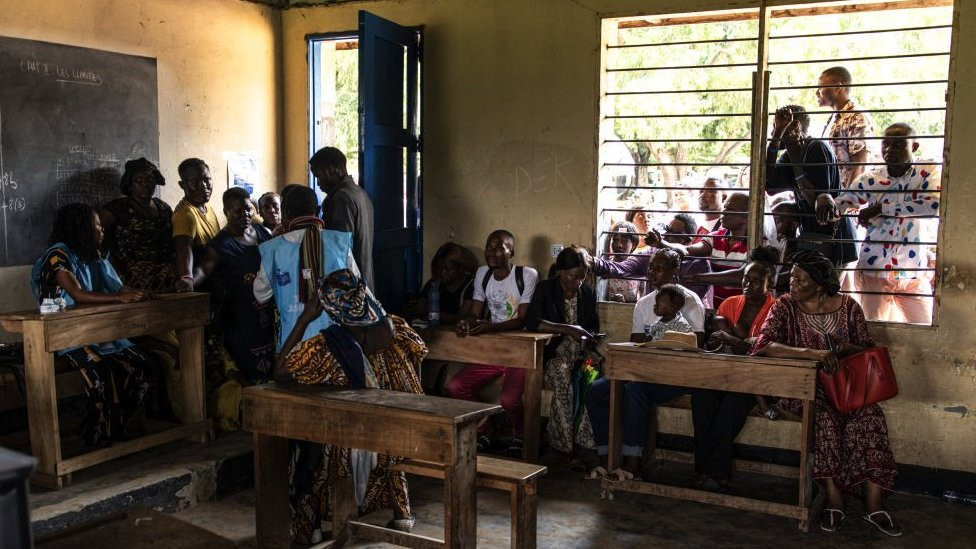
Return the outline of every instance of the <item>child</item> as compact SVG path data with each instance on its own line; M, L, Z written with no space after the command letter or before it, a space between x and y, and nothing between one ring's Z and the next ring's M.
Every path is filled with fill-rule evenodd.
M670 331L676 332L693 333L692 328L680 311L685 305L685 295L676 284L666 284L656 291L653 313L659 317L658 321L650 325L645 325L644 329L645 337L644 341L657 341L663 338L665 332Z
M87 204L67 204L56 212L53 229L49 239L50 246L34 265L31 275L31 286L35 297L40 303L45 298L63 298L70 305L138 302L152 297L149 292L125 287L109 261L101 256L99 250L103 237L99 216ZM126 423L143 402L149 386L145 376L150 366L148 357L127 339L116 340L56 352L82 374L88 399L88 415L82 427L85 443L91 446L107 446L113 441L127 440Z
M458 321L456 332L459 337L473 336L494 331L521 330L524 326L527 313L538 278L537 272L530 267L515 266L512 261L515 253L515 238L508 230L496 230L490 234L487 240L484 253L486 265L478 269L475 276L471 312L467 319ZM523 409L522 396L524 391L525 369L491 365L469 365L448 382L447 391L454 398L473 400L475 391L500 376L504 378L500 402L510 417L513 428L513 438L507 450L508 455L521 457L523 449ZM478 451L486 451L494 445L487 431L488 423L484 422L481 426L478 441ZM487 310L487 318L482 317Z

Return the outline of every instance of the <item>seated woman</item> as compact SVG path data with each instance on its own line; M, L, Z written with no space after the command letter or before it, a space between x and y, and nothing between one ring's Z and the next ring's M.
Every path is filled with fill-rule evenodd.
M88 205L75 203L66 205L57 211L49 241L50 246L34 265L31 274L32 291L39 303L46 298L62 298L70 305L138 302L152 297L149 292L125 287L109 261L102 258L99 251L103 236L98 214ZM112 441L127 440L126 428L128 421L144 400L148 389L145 373L150 366L148 357L128 340L122 339L57 352L82 374L88 399L88 413L82 427L85 443L94 446L108 446Z
M275 379L342 387L386 389L421 394L421 384L416 372L427 353L425 344L403 319L386 313L362 281L347 269L333 272L319 282L320 290L307 301L304 309L284 343L275 366ZM409 533L415 521L411 514L405 474L387 470L401 458L328 445L299 443L294 476L294 543L315 543L320 541L319 527L333 500L331 488L339 477L353 476L360 514L367 514L382 508L393 508L394 516L389 526ZM310 339L302 341L306 328L324 311L336 322Z
M758 400L764 413L769 410L764 399L747 394L708 390L697 390L692 393L692 406L695 435L695 467L700 488L711 491L723 491L731 475L733 454L732 444L744 425L746 418ZM743 294L727 298L719 307L714 322L718 329L710 335L707 348L725 348L736 354L748 354L775 300L770 291L774 266L778 251L771 247L760 247L752 251L741 281Z
M258 246L271 238L270 232L262 225L251 220L255 211L245 189L233 186L222 195L226 225L209 244L203 267L213 284L214 319L222 336L223 346L246 378L239 380L245 384L265 382L271 378L275 346L274 308L271 302L257 303L253 293L253 280L262 263Z
M832 261L819 252L803 251L792 256L790 293L781 297L772 307L752 352L761 356L817 360L825 371L832 374L838 366L838 359L874 345L861 307L849 296L839 294L840 282ZM890 447L886 422L882 409L876 404L866 406L844 415L832 407L818 389L815 410L815 431L813 477L826 489L827 503L821 515L821 528L830 532L837 530L844 519L844 494L850 494L863 499L866 513L862 517L887 535L900 536L903 532L883 506L884 497L892 490L897 471ZM801 412L801 400L781 399L778 405L793 413Z
M441 324L456 324L460 319L469 317L472 303L474 274L478 267L476 258L470 251L453 242L447 242L438 249L431 261L431 279L427 281L421 290L419 299L412 301L408 306L413 317L426 319L428 312L428 300L432 284L437 282L439 294L439 320Z
M592 427L582 404L585 393L579 394L578 386L581 378L586 379L588 372L581 371L584 345L594 340L599 327L594 289L582 283L587 275L585 250L577 246L570 246L557 254L553 276L538 283L528 310L526 328L534 332L557 334L546 346L544 352L544 380L547 387L554 392L546 432L550 447L569 455L574 449L574 442L581 448L591 449L595 448Z

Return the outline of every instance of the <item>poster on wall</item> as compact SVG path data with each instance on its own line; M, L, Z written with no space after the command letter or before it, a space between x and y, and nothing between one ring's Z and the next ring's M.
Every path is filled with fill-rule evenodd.
M244 152L225 153L227 165L228 188L235 187L240 187L245 189L249 195L253 194L256 187L258 175L258 162L255 154Z
M80 202L96 208L119 195L119 181L125 161L143 156L158 164L159 158L158 105L156 59L46 42L0 37L0 267L30 264L46 249L55 211L66 204Z

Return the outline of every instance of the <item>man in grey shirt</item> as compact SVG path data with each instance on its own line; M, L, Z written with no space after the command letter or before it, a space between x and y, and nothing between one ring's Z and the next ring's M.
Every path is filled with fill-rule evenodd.
M353 236L353 255L363 278L370 289L374 291L373 259L374 213L372 204L366 192L348 175L345 154L333 147L324 147L316 152L309 160L310 170L316 178L318 186L326 195L322 208L322 216L326 229L351 232Z

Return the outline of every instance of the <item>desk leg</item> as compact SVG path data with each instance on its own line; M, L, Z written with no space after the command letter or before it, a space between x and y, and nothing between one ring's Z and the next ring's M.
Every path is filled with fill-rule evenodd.
M811 453L810 448L813 431L813 411L814 401L804 400L802 407L801 430L799 490L799 506L809 508L811 504L813 489L813 484L810 459ZM806 533L809 526L809 516L808 520L800 520L799 528Z
M57 410L56 379L53 353L47 352L45 348L45 332L44 323L37 321L25 321L23 331L25 366L26 401L31 449L32 455L39 461L34 475L35 483L48 488L59 489L66 485L67 475L61 476L57 475L57 468L61 460L61 450L59 434L59 420Z
M608 464L607 468L610 472L621 465L621 449L623 430L623 381L612 379L610 381L610 398L608 435Z
M477 450L476 441L477 425L473 422L468 422L457 427L454 433L453 455L451 463L445 468L445 529L444 546L453 549L474 549L477 544L477 509L476 476Z
M537 534L537 490L536 479L532 480L524 485L519 485L513 488L510 495L511 503L511 548L516 549L535 549Z
M288 439L255 433L254 438L255 509L256 513L256 541L259 549L290 548L290 539L291 517L288 497L289 481L288 475L289 455Z
M206 419L206 406L204 362L204 326L197 326L190 328L177 330L179 345L183 403L183 421L187 424L192 424ZM213 433L204 433L193 437L203 444L211 437Z
M544 364L543 355L543 342L537 342L535 353L535 368L526 372L523 400L524 408L523 460L532 463L537 463L539 458L540 439L542 435L540 431L542 381Z

